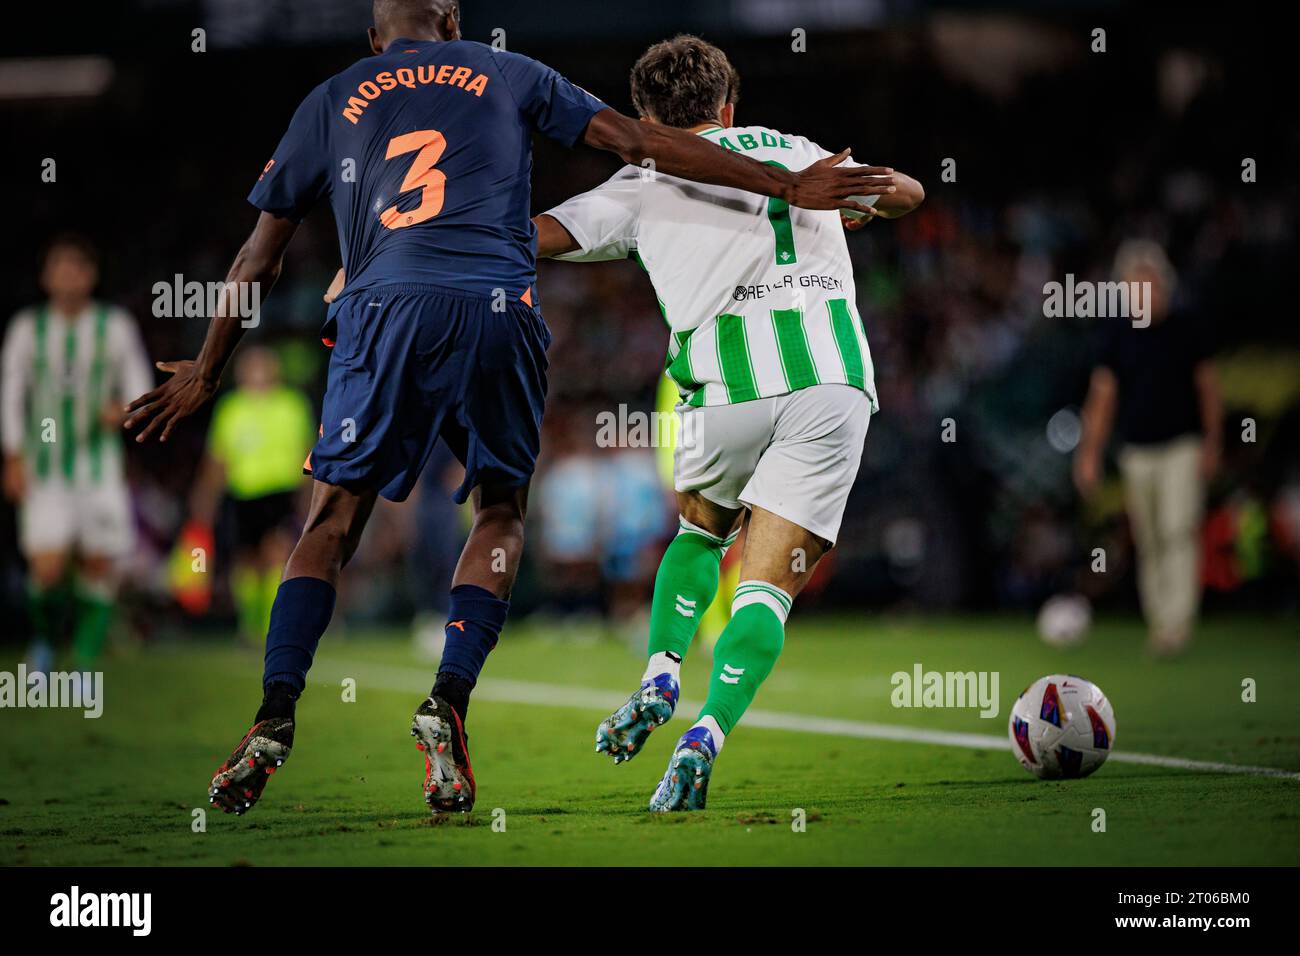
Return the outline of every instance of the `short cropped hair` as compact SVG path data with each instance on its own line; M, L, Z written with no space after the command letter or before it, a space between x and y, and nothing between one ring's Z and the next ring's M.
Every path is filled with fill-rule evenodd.
M739 76L722 50L695 36L683 34L651 46L637 61L631 70L631 92L634 105L640 115L672 127L686 128L715 120L723 106L737 102L739 95Z

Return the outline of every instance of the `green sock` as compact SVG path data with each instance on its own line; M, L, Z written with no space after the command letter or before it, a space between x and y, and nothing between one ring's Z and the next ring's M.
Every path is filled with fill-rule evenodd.
M788 593L765 582L751 580L740 582L732 607L732 616L714 648L714 666L707 698L698 718L713 717L724 734L729 734L751 703L760 686L774 667L783 647L785 621L792 601Z
M108 593L98 587L78 588L76 595L76 624L73 641L74 656L77 669L83 671L93 671L101 656L112 621L114 604Z
M668 651L684 658L702 616L711 604L718 589L720 564L725 550L735 538L735 534L723 540L681 519L679 532L666 549L657 573L651 607L648 656Z

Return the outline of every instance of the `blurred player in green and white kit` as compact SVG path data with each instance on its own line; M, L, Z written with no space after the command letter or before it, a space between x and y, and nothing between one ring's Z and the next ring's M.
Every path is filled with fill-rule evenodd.
M19 510L20 544L29 568L29 610L34 639L28 662L33 670L48 671L53 663L52 642L68 608L75 614L74 655L77 671L94 671L109 630L118 586L118 561L134 547L134 524L124 472L121 429L126 401L153 386L153 376L134 320L124 310L91 298L100 277L95 249L81 237L63 236L51 243L44 259L40 282L49 300L15 314L8 327L0 360L0 435L4 448L4 492Z
M191 519L209 530L214 524L224 496L231 525L233 550L230 566L230 587L237 614L239 633L244 641L261 643L267 631L283 568L299 532L295 500L304 489L303 464L316 437L317 425L311 402L302 392L282 382L277 354L265 347L251 347L240 352L235 363L235 387L217 399L209 428L207 449L191 499Z
M779 657L789 607L837 536L845 504L856 475L870 416L877 408L871 358L859 315L844 225L859 226L873 216L896 217L914 209L924 197L919 183L887 167L871 168L876 184L865 190L870 210L850 225L834 211L810 211L739 190L693 183L630 165L603 184L537 217L539 255L587 262L635 257L649 274L670 332L666 370L678 387L681 422L674 465L681 528L662 559L652 603L648 664L637 692L597 729L597 749L622 762L638 754L652 730L670 717L679 697L679 667L704 611L718 592L720 560L744 521L747 536L730 620L716 644L708 698L696 722L674 746L667 771L650 801L650 810L702 810L715 757ZM733 122L739 80L725 53L695 37L681 36L649 48L632 70L632 97L643 121L692 130L722 148L797 171L833 155L804 137Z

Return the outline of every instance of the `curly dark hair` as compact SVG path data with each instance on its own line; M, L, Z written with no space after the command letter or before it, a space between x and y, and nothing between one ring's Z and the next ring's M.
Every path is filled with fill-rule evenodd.
M668 126L686 128L716 119L722 107L737 102L739 95L739 75L722 50L695 36L684 34L651 46L637 61L631 70L631 90L633 102L638 113Z

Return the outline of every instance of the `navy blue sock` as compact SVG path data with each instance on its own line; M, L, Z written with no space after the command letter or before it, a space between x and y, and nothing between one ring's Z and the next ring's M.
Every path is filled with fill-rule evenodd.
M281 582L274 601L265 649L263 687L278 682L287 684L300 692L305 688L306 676L319 641L331 620L336 598L335 588L326 581L310 577L298 577Z
M501 600L482 587L465 584L451 588L446 641L438 673L451 675L466 680L471 688L476 681L488 654L496 644L509 609L509 600Z

